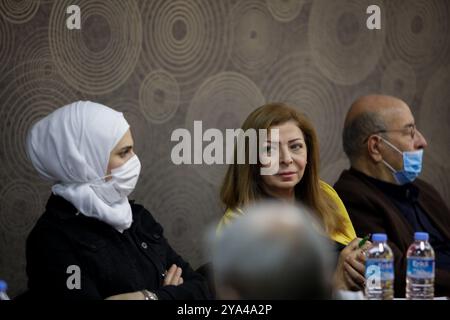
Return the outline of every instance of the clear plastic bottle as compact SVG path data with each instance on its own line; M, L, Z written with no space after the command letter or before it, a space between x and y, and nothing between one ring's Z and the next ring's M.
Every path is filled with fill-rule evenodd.
M10 300L6 292L7 290L7 285L5 281L1 280L0 281L0 301L3 300Z
M393 299L394 279L394 258L393 253L387 242L387 235L379 233L377 234L373 234L372 239L373 246L366 252L366 268L365 272L366 284L365 294L367 299L372 300L389 300Z
M408 249L407 254L407 268L406 291L406 298L411 300L420 299L434 299L434 287L435 265L435 253L428 241L429 237L428 233L422 232L416 232L414 236L414 241Z

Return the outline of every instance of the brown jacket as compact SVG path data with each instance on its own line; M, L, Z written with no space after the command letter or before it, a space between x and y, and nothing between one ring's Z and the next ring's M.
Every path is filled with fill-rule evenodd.
M384 193L372 183L368 177L362 173L351 168L350 170L344 170L334 187L346 206L357 235L361 237L369 233L386 233L388 237L388 244L393 250L395 262L395 275L394 288L396 297L404 297L406 281L406 252L414 237L414 230L398 209ZM450 241L450 211L438 193L432 186L419 179L413 183L419 190L418 203L444 237ZM445 295L450 297L450 272L443 270L436 269L435 280L435 296Z

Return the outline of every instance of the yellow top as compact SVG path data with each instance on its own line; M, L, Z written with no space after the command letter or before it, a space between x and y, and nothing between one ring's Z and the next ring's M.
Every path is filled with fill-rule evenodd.
M331 186L324 182L320 180L320 186L333 200L335 202L338 209L338 213L344 218L345 224L345 233L337 233L329 236L333 240L344 245L349 245L347 244L356 238L356 234L350 219L347 211L342 201L336 192ZM217 227L217 233L220 233L223 228L231 223L236 218L243 214L242 210L239 207L235 212L228 208L220 221Z

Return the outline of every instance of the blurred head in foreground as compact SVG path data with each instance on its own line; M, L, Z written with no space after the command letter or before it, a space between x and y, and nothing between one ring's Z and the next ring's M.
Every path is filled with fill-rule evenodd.
M263 202L245 209L246 214L224 230L220 237L215 240L212 256L217 292L219 299L331 299L331 277L332 269L330 265L333 254L326 240L318 232L319 224L313 220L305 208L278 202Z

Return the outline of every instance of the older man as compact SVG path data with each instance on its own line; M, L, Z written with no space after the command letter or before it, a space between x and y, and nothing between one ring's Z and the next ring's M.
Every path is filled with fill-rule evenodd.
M421 171L423 151L428 142L416 127L414 118L407 104L401 100L394 97L382 95L369 95L357 99L352 105L346 117L343 135L344 150L350 160L351 168L343 172L334 187L345 204L357 234L362 235L369 233L386 233L395 256L395 295L401 297L405 295L406 261L406 250L413 240L413 232L420 231L429 232L430 240L436 254L436 275L435 282L437 295L450 295L450 211L434 187L417 178Z

